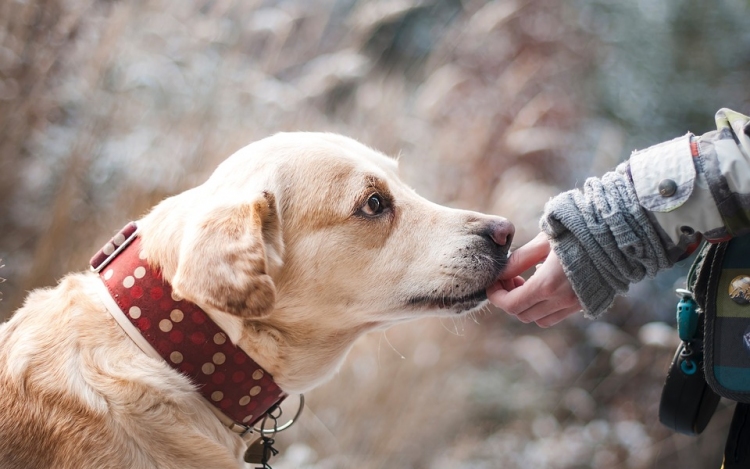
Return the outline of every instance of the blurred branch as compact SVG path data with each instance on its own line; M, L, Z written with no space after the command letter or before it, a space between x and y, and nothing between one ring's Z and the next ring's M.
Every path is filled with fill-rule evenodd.
M6 265L2 264L2 259L0 259L0 269L4 268L5 266ZM5 278L1 277L0 278L0 284L4 283L6 280ZM3 295L2 291L0 291L0 301L2 301L2 297Z

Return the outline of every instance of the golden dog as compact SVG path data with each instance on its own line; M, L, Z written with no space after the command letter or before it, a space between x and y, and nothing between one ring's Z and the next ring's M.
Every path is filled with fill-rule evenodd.
M476 310L486 302L485 290L497 277L505 264L514 226L502 218L440 206L423 199L399 180L394 160L348 138L330 134L284 133L253 143L227 159L204 184L165 200L138 222L142 256L171 286L176 295L201 307L233 343L259 364L285 393L303 393L332 377L355 340L366 332L425 315L457 315ZM101 279L92 273L78 273L65 276L56 288L32 291L24 305L0 330L0 468L242 468L243 439L222 422L188 377L169 366L166 360L146 355L114 319L101 298Z

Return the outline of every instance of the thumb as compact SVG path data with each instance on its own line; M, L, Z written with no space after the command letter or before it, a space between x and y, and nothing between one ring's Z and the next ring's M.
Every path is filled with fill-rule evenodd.
M510 256L506 267L501 274L499 278L501 280L513 278L544 260L550 252L551 247L546 233L539 233L537 236L526 244L515 250Z

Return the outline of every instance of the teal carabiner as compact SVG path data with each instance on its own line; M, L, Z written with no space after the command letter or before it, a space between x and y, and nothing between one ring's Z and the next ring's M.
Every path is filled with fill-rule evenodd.
M687 359L683 360L680 364L680 368L683 373L687 375L694 375L698 368L694 360Z
M679 336L682 341L691 341L695 336L698 328L699 320L698 308L691 291L679 288L676 292L681 298L677 305L677 311L676 315L678 332Z

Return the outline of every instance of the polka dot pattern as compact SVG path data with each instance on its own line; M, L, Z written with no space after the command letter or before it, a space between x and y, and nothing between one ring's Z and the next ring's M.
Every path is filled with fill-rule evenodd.
M259 421L270 407L284 399L286 395L274 382L271 376L267 373L244 352L229 341L225 333L196 305L180 298L161 277L160 272L152 270L141 254L139 237L127 246L99 273L113 298L127 317L146 339L172 367L189 377L207 400L213 403L234 421L249 425ZM112 252L120 248L125 241L135 230L135 224L130 224L109 242ZM96 254L91 261L107 259L106 248Z
M135 223L131 222L122 229L99 250L90 260L90 265L95 268L101 268L112 254L125 243L125 241L135 234L137 227Z
M183 357L181 353L176 351L173 351L170 355L170 361L176 364L178 364L182 363L183 359Z
M173 309L170 314L170 318L173 322L177 323L181 322L184 318L184 314L181 310L177 309Z
M111 243L117 246L118 246L122 245L125 241L126 240L125 235L121 232L119 232L113 237Z
M172 330L173 324L169 319L162 319L159 323L159 329L163 332L168 332Z

